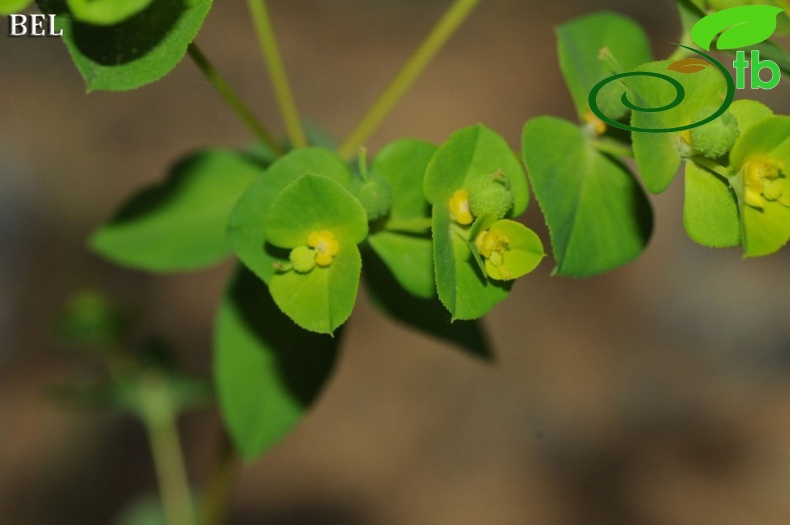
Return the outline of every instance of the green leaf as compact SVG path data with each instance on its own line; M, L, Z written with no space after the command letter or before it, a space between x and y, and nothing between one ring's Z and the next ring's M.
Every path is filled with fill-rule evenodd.
M373 303L382 313L410 327L415 328L441 340L454 344L474 357L493 361L493 352L480 320L451 322L448 312L437 298L426 299L414 296L393 280L391 275L384 263L368 250L363 254L366 288Z
M220 261L231 253L231 245L225 230L225 226L235 203L246 189L261 173L260 168L232 152L217 150L206 150L189 156L172 168L165 183L144 190L127 202L109 222L97 230L89 241L93 251L120 265L156 272L194 270Z
M383 230L369 237L368 242L377 255L385 264L398 283L406 290L415 296L427 299L436 295L433 265L432 242L430 238L390 232Z
M784 8L766 5L746 5L731 8L708 15L697 23L692 29L691 36L695 43L703 49L709 51L714 40L719 35L716 47L721 50L732 49L751 46L764 41L771 37L777 29L777 16L784 12Z
M367 215L359 201L339 184L331 179L317 175L305 175L284 189L270 208L266 230L266 238L272 244L280 248L307 247L312 233L327 231L338 243L339 249L328 266L316 265L306 273L298 271L298 266L288 271L274 273L270 281L270 290L273 298L282 311L304 329L321 333L331 333L348 319L354 307L361 271L361 258L356 245L364 240L368 231Z
M153 0L67 0L68 7L75 18L81 22L97 25L110 25L118 23L138 13L150 5Z
M690 238L701 245L717 248L737 246L741 244L740 221L737 197L731 189L727 180L699 166L693 162L687 162L685 172L684 226Z
M287 254L278 253L266 248L265 226L271 206L282 190L296 180L308 173L321 175L346 186L351 182L351 173L345 163L334 153L323 148L308 147L293 150L278 160L267 169L264 175L254 182L238 201L230 217L228 224L228 231L235 252L245 265L263 280L268 283L274 271L273 264L287 256Z
M776 200L765 199L762 207L758 208L748 204L746 198L747 178L745 172L749 163L760 163L771 161L781 166L779 181L785 186L784 199L790 194L790 183L788 183L788 166L790 166L790 117L781 116L773 116L759 122L742 135L731 151L730 159L733 171L739 174L732 180L739 197L742 220L742 234L745 257L755 257L769 255L781 249L790 239L790 207Z
M623 70L630 70L652 59L649 42L645 33L639 24L624 16L607 12L601 12L575 19L556 28L560 66L580 117L584 117L588 110L588 96L593 87L604 79L620 71L614 71L611 64L600 56L602 50L608 50ZM599 104L605 114L611 114L611 108L619 103L620 93L610 88L603 91L599 97Z
M553 251L557 264L556 273L563 276L586 277L610 270L633 260L644 250L652 232L652 211L645 194L626 167L612 158L598 152L580 129L568 122L551 117L541 117L528 121L522 135L523 153L537 199L545 216L551 234Z
M300 421L306 411L316 399L330 376L336 357L340 339L309 333L300 329L281 313L273 302L264 284L248 271L240 268L220 307L216 324L213 371L222 415L237 450L245 460L252 461L272 447Z
M430 214L430 206L423 194L423 182L426 169L437 148L430 143L413 140L399 140L383 148L374 161L371 170L385 179L390 185L393 196L392 207L388 217L374 229L368 239L369 244L389 269L399 284L417 297L428 298L435 296L435 283L433 271L432 243L427 234L431 222L425 223ZM403 231L413 225L418 225L415 231ZM421 237L420 228L427 233Z
M493 131L480 124L457 131L437 150L428 167L425 175L424 190L427 199L432 205L440 204L446 207L455 191L461 188L468 188L475 178L490 176L500 170L507 179L514 196L514 203L511 211L506 217L517 217L525 211L529 201L529 191L526 176L519 160L505 140Z
M449 209L445 205L438 204L433 206L433 231L434 265L439 299L451 314L453 320L470 320L482 317L507 297L512 281L500 282L488 279L475 264L471 250L465 238L463 238L458 226L451 221Z
M73 60L84 79L89 92L94 90L123 91L134 89L158 80L170 72L183 59L189 44L193 41L212 5L212 0L154 0L148 7L120 23L110 26L96 26L75 20L64 0L38 0L38 4L44 13L57 15L55 27L63 32L63 40Z
M669 129L688 125L713 115L720 107L727 91L727 84L718 68L710 67L694 74L685 74L667 69L671 62L661 61L647 64L636 69L636 71L665 75L680 83L685 91L685 97L679 105L668 110L655 112L645 111L633 111L631 123L633 127L649 129ZM664 132L658 133L636 132L632 134L634 152L639 170L648 190L654 193L662 193L676 176L681 163L681 132ZM628 99L637 106L644 108L658 108L669 104L676 99L678 92L669 81L647 76L636 76L623 79L628 86Z
M5 15L19 13L28 7L32 2L32 0L0 0L0 15Z

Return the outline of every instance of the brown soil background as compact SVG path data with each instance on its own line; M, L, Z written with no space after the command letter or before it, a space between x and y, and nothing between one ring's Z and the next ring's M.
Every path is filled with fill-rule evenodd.
M511 297L485 320L496 347L497 361L489 365L378 315L361 293L336 374L316 408L290 436L262 460L245 468L234 487L230 524L412 525L416 524L657 525L785 525L790 519L790 251L763 260L743 261L738 250L708 250L686 238L682 223L682 186L680 179L664 194L652 198L657 216L654 237L643 257L625 268L585 281L550 277L551 261L517 284ZM86 237L129 193L158 180L177 156L209 144L236 148L250 138L187 59L164 81L127 94L88 94L58 39L0 38L0 523L7 525L105 525L136 496L156 486L143 431L134 421L101 413L77 413L56 408L44 394L48 384L94 373L85 360L55 344L50 330L59 309L71 294L84 287L98 287L142 315L141 332L159 334L173 341L190 371L208 373L214 309L232 265L188 275L160 277L125 271L98 260L83 247ZM557 64L552 27L571 17L603 8L622 11L646 26L658 57L668 56L679 29L672 2L499 0L484 3L369 143L372 152L392 139L409 136L440 142L457 128L483 121L517 145L524 121L542 113L574 118ZM449 2L361 0L294 0L270 2L300 110L335 136L345 135ZM197 41L264 121L279 122L243 1L218 1ZM208 411L183 419L190 473L198 484L205 479L219 432L219 417ZM761 99L787 114L787 83ZM525 221L548 239L534 203Z

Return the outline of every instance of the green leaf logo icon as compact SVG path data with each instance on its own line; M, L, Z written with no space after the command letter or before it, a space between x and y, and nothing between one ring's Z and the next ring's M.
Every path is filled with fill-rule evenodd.
M772 36L776 30L778 14L784 12L783 8L763 5L750 5L726 9L705 17L695 24L692 30L691 35L695 43L704 50L710 51L714 39L720 34L716 47L721 50L741 48L755 45L766 40Z

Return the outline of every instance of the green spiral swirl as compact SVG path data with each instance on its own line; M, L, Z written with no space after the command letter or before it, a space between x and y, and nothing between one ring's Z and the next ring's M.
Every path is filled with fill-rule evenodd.
M681 104L685 98L685 89L677 80L665 74L650 72L628 72L619 74L606 78L594 86L589 95L588 100L591 111L600 119L608 125L631 132L662 133L678 132L701 126L716 119L727 111L734 100L735 92L735 82L725 67L712 57L702 52L679 43L679 47L683 47L703 57L709 62L717 67L727 82L727 93L724 101L720 108L710 116L701 121L678 127L653 129L636 127L618 122L605 115L598 106L597 101L598 94L604 86L613 81L634 76L646 76L659 78L670 83L676 90L676 96L674 100L664 106L653 108L647 108L635 105L628 99L627 92L623 93L621 100L624 105L634 112L660 112L669 110Z

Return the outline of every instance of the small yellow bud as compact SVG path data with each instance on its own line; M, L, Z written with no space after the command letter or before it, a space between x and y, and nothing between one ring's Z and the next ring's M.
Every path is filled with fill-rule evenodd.
M468 225L473 222L474 218L470 210L469 195L467 191L463 189L458 189L453 195L449 203L450 210L452 218L459 224L464 225Z

